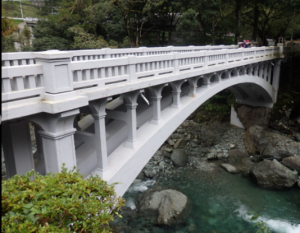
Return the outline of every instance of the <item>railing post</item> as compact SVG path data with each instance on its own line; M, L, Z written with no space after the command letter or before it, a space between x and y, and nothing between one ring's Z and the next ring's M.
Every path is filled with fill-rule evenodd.
M170 48L169 53L172 53L174 49L174 46L168 46L166 47Z
M46 93L57 94L57 93L68 92L73 91L73 78L70 66L71 62L72 53L71 52L55 50L49 50L47 51L34 53L36 61L36 64L41 64L43 67L43 78L45 90Z
M105 48L104 51L105 49L105 54L104 58L107 59L112 58L111 49L112 48Z
M191 48L191 49L194 53L195 48L195 47L196 46L192 45L187 47Z
M130 55L128 57L128 71L130 82L135 81L137 79L136 70L136 56Z
M283 57L284 55L284 48L283 43L277 43L277 45L279 48L279 57Z
M142 56L147 56L147 52L145 50L148 48L146 47L139 47L139 49L143 51L141 52Z
M229 58L228 49L224 49L222 50L226 52L225 57L225 64L229 64L228 63Z

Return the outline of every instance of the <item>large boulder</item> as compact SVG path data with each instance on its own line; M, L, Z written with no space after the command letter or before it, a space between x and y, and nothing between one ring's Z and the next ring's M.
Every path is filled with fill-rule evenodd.
M246 132L245 137L245 147L249 154L253 155L258 153L261 159L273 159L282 160L283 158L291 156L295 154L300 154L300 142L294 141L287 136L281 135L272 130L259 126L255 125L250 127Z
M271 161L267 160L263 160L265 161L260 162L254 166L252 168L250 172L254 176L256 180L258 185L263 187L265 188L269 188L281 190L281 189L290 188L297 182L298 178L297 172L294 172L289 169L276 160Z
M190 210L190 202L187 197L187 196L175 190L168 189L166 190L158 191L145 193L139 201L138 208L141 213L145 213L146 215L156 213L158 216L157 223L161 225L171 225L180 223L184 222L187 218Z
M188 160L188 156L183 149L177 149L173 150L173 151L171 155L171 159L174 165L178 167L184 167Z
M286 158L285 157L282 161L283 165L284 165L289 168L293 170L296 170L300 175L300 155L296 155Z
M243 125L246 130L252 126L255 125L264 126L268 126L271 115L272 110L271 108L263 107L256 107L244 105L238 107L236 111L239 119Z

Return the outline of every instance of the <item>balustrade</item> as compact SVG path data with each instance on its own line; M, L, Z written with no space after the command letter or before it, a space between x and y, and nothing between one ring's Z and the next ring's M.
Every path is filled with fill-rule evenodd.
M63 51L53 50L44 52L32 53L7 53L3 54L2 78L2 103L25 99L30 99L34 98L38 100L47 99L49 95L56 95L60 93L68 93L76 91L84 92L89 90L94 87L103 88L110 87L114 85L136 82L142 79L154 79L166 77L170 77L170 75L203 70L201 73L210 72L209 68L218 67L223 70L224 68L245 65L245 61L252 63L256 59L260 59L255 62L278 58L281 56L279 47L258 47L246 49L227 49L235 46L199 46L177 47L170 46L161 48L110 49L71 51ZM268 80L272 80L269 75ZM72 94L68 94L71 99Z

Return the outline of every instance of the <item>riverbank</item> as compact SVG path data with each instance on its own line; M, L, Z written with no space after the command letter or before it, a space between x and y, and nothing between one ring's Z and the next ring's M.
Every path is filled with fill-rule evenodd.
M276 191L259 187L250 175L250 169L257 162L257 158L248 154L245 147L245 130L230 125L228 121L222 123L214 121L197 123L192 120L186 120L169 138L161 147L147 164L124 196L127 202L123 212L123 219L116 219L112 225L124 233L129 232L175 232L180 233L187 232L191 233L196 232L206 233L221 232L234 232L251 233L257 230L248 213L252 211L260 215L259 221L264 221L273 233L295 233L300 231L300 189L296 185L292 188L282 191ZM171 189L179 191L188 197L192 204L192 209L185 223L169 226L157 225L153 216L140 213L138 205L139 200L145 193L165 189ZM172 154L174 150L182 150L183 157L188 156L185 166L176 166L173 161ZM226 163L233 166L240 172L231 174L219 165Z

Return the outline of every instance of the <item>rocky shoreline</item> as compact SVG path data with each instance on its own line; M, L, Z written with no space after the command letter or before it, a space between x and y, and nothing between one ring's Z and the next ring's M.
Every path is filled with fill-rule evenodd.
M140 207L145 205L144 200L152 200L152 197L165 190L171 190L166 187L160 187L160 181L166 182L178 179L183 172L201 171L213 179L214 173L220 172L220 168L231 173L242 173L243 177L252 178L256 181L258 185L264 188L275 189L283 189L290 188L297 184L300 188L300 143L298 140L298 134L300 126L299 120L289 121L292 125L282 127L286 131L275 130L268 127L270 120L269 109L260 108L259 113L250 120L243 120L243 114L248 117L249 115L245 114L240 109L241 122L247 122L245 129L238 128L230 125L228 121L224 123L216 121L198 123L191 119L185 121L163 144L147 164L138 176L136 182L147 179L158 181L144 193L134 207L134 211L126 206L124 209L125 216L141 216L144 209ZM133 232L126 222L119 219L112 224L115 227L120 227L120 232ZM165 223L159 221L161 214L157 207L155 216L156 220L149 218L149 224L170 225L169 221ZM172 199L170 195L159 200L164 207L166 198ZM190 225L188 232L198 232ZM169 211L173 212L173 205L169 204ZM175 212L173 218L176 219L179 214ZM287 135L286 132L293 132L293 135ZM173 221L172 224L179 224L179 222Z

